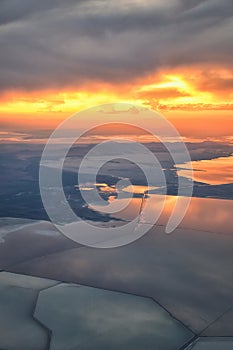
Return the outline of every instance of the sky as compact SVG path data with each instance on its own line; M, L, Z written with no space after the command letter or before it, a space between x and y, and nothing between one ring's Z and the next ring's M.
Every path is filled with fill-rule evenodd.
M233 135L232 113L233 109L233 78L232 67L233 45L232 37L233 27L233 0L68 0L64 1L58 0L43 1L33 0L0 0L0 123L2 132L15 132L27 129L45 129L54 128L60 122L73 113L102 103L121 102L130 102L157 110L174 123L182 135L188 137L229 137Z

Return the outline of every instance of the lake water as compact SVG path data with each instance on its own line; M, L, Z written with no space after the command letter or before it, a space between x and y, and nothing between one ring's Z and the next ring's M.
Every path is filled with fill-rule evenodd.
M193 170L193 178L195 181L202 182L212 185L226 184L233 183L233 155L227 157L222 157L214 159L208 160L204 160L196 161L192 162ZM178 168L178 175L186 177L190 177L189 171L185 169L186 165L188 169L188 167L191 165L188 163L185 165L181 165L177 166Z
M232 234L233 220L233 201L229 200L223 200L208 198L200 198L192 197L188 209L182 221L179 226L181 227L220 233ZM138 216L143 204L143 197L131 198L129 204L121 211L113 214L110 216L120 219L124 221L128 221L132 220ZM149 194L150 198L150 206L147 210L147 215L140 215L139 223L150 224L157 213L159 213L163 202L163 195ZM161 214L158 220L157 224L161 225L165 225L171 215L177 200L177 196L166 196L165 203ZM127 197L119 200L123 204L127 202ZM187 199L184 197L180 197L181 202ZM144 205L147 199L144 196ZM140 186L137 189L136 193L138 193ZM115 200L112 197L111 200ZM100 210L101 212L101 205Z

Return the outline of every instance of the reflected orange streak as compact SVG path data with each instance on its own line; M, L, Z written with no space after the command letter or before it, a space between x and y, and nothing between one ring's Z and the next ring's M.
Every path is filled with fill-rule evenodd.
M233 201L227 200L212 199L202 198L192 198L187 212L181 223L178 227L189 228L195 228L195 230L200 230L216 232L228 234L232 234L233 217L232 216L233 205ZM174 196L167 196L164 208L162 214L158 220L158 224L162 225L166 225L171 214L174 208L177 198ZM143 217L143 222L151 223L151 218L155 216L156 212L160 212L161 204L163 200L162 196L156 195L150 195L153 197L153 201L150 201L150 208L148 208L148 215ZM182 196L180 199L182 200Z

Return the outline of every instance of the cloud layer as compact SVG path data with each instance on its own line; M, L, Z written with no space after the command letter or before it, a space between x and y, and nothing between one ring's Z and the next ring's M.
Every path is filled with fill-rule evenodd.
M131 81L165 68L174 68L182 66L204 65L219 65L229 69L232 63L233 46L232 42L233 20L233 11L232 0L173 0L169 1L155 0L110 0L69 0L65 1L59 0L44 1L32 0L0 0L0 87L2 91L12 89L25 89L32 90L50 88L79 87L83 85L98 81L114 84Z

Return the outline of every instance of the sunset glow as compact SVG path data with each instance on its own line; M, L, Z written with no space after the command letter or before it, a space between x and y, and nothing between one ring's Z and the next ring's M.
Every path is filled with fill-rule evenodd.
M90 7L89 1L79 4L72 3L63 8L44 5L40 10L32 8L32 17L23 16L22 21L11 19L2 28L0 39L2 46L9 40L11 45L6 45L2 55L0 95L0 124L4 130L18 128L53 128L69 116L79 111L104 103L126 102L144 106L160 112L176 126L184 137L197 137L196 124L202 123L203 128L199 129L200 134L209 128L209 137L230 137L233 131L232 115L233 107L233 78L230 48L232 25L231 10L222 12L224 6L208 0L188 2L179 0L173 3L166 1L145 1L127 0L115 6L114 1L105 6L101 0Z
M233 0L0 0L0 263L0 349L11 350L123 349L132 350L164 350L233 349L233 214L233 44Z
M208 81L210 88L206 89L204 83L201 78L200 71L194 69L187 72L177 74L173 73L162 73L125 84L115 86L103 84L93 85L79 89L61 90L15 91L7 91L1 96L0 115L0 121L4 124L6 121L11 124L21 124L22 120L29 120L30 126L39 127L46 127L53 126L65 119L69 115L84 109L100 104L119 101L139 104L160 111L176 124L180 124L178 120L182 115L183 124L188 125L192 119L202 117L205 111L205 119L223 117L230 120L232 108L232 91L223 92L218 90L213 81ZM221 72L215 71L215 75L221 76L221 84L227 83L230 78L230 72ZM221 124L219 131L221 135ZM31 118L33 114L36 118ZM231 128L230 122L228 127ZM179 111L179 118L177 115Z

